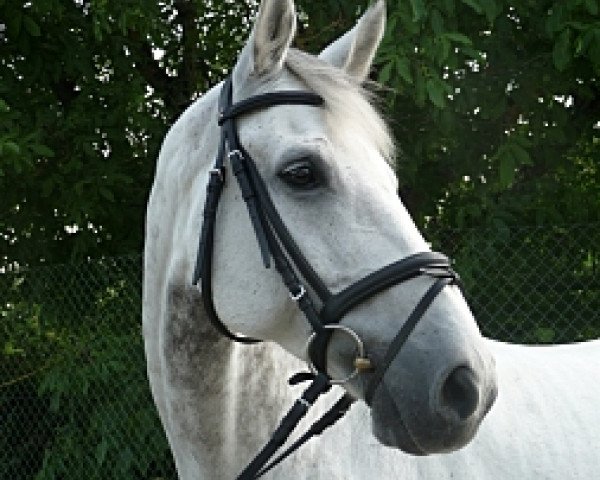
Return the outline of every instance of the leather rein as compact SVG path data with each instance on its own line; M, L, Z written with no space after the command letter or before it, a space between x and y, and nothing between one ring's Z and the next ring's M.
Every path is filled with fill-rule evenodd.
M449 259L442 254L434 252L417 253L392 263L364 277L337 293L331 292L302 253L280 216L254 161L241 144L236 125L236 118L257 110L279 105L305 105L319 107L325 103L323 98L313 92L299 91L282 91L256 95L233 104L232 80L229 76L222 86L219 101L219 123L221 136L215 163L209 174L196 266L193 276L193 285L200 283L204 307L209 320L220 333L236 342L251 344L261 341L231 332L220 319L214 305L212 291L212 263L216 214L227 173L225 160L229 159L231 170L242 193L258 243L265 268L270 268L272 261L291 297L303 313L313 332L307 342L307 361L311 371L294 375L289 384L310 380L310 385L282 420L270 440L236 479L251 480L258 478L271 469L312 437L317 435L343 417L355 399L346 393L292 445L267 465L314 402L334 384L342 384L359 374L369 371L370 379L365 392L365 402L370 405L374 394L388 368L427 309L446 285L460 283L459 277L451 267ZM434 280L391 342L381 364L375 366L371 364L362 341L354 331L340 323L346 313L369 298L393 286L422 275L430 277ZM349 335L358 348L353 372L344 379L332 379L326 372L326 356L328 343L334 331Z

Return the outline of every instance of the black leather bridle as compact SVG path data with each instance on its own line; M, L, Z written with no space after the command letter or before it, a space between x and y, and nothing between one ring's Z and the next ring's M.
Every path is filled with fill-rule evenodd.
M303 313L314 331L307 344L307 358L313 374L300 373L291 378L290 383L312 380L310 385L281 422L270 441L240 475L237 480L255 479L264 474L311 437L320 433L344 415L355 399L346 394L293 445L269 465L265 466L320 394L328 390L332 383L343 383L362 371L356 364L352 375L340 381L332 380L326 372L326 358L327 346L333 332L337 330L351 336L357 345L359 360L367 360L362 342L357 334L340 323L346 313L369 298L393 286L422 275L431 277L434 281L391 342L381 364L373 366L365 393L365 401L370 405L374 394L386 371L429 306L447 284L460 284L458 276L453 270L447 257L435 252L418 253L394 262L364 277L337 293L331 292L302 253L281 218L254 161L241 144L235 121L237 117L264 108L279 105L306 105L318 107L324 104L323 98L314 93L302 91L282 91L256 95L232 105L232 81L230 76L223 84L220 95L218 124L221 128L221 137L215 162L208 181L197 260L192 284L201 283L202 296L207 316L218 331L233 341L250 344L260 340L234 334L226 327L217 314L212 297L212 259L216 214L226 175L225 158L229 159L231 168L242 193L258 242L264 266L269 269L272 260L291 296Z

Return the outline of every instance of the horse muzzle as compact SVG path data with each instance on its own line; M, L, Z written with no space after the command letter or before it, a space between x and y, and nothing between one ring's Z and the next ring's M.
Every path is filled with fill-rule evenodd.
M497 395L495 371L475 369L465 364L458 364L435 376L431 383L422 378L420 383L395 381L406 375L406 370L383 380L372 398L371 409L373 434L384 445L396 448L413 455L424 455L454 451L469 443L475 435L483 419L492 407Z

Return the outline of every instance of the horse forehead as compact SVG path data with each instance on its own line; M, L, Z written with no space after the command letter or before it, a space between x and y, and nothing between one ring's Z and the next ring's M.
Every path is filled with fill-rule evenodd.
M390 193L396 195L398 183L394 171L367 138L361 138L352 131L344 132L332 132L336 125L330 125L327 120L325 107L319 107L299 105L282 105L265 109L248 116L240 122L240 134L242 142L260 164L267 164L275 170L282 161L306 155L320 155L327 167L336 171L338 178L352 190L360 185L374 187L369 189L373 195L379 190L382 195Z
M293 148L304 145L318 145L322 148L327 149L343 150L348 153L360 145L370 150L367 139L361 139L357 141L356 137L338 134L332 121L332 114L327 110L327 106L297 105L277 105L258 110L242 117L238 123L238 127L242 143L252 146L266 149L271 153L280 150L274 147L280 146Z
M279 159L289 157L288 152L302 152L302 149L328 157L330 167L343 170L349 184L365 183L364 171L369 171L369 182L383 187L396 195L397 187L397 179L394 172L368 138L363 138L363 130L350 128L347 133L336 127L336 112L330 111L325 97L325 106L295 105L280 105L261 109L240 119L239 128L241 139L251 153L255 152L262 157L264 162L275 162L274 167ZM296 76L284 70L279 76L257 87L252 85L243 89L242 94L250 96L265 93L288 90L311 91Z
M288 140L312 138L327 138L325 115L325 107L305 105L278 105L258 110L250 114L240 122L240 132L243 136L245 132L253 137L253 141L266 141L272 144L274 140L285 138ZM299 78L284 68L278 75L259 85L255 85L251 82L241 87L240 96L245 97L281 91L299 91L312 92ZM234 101L240 100L234 97Z
M251 153L255 152L266 159L276 160L280 157L285 157L286 151L299 151L304 148L313 152L323 154L332 148L322 107L302 105L279 105L263 109L248 115L239 122L239 132L242 142Z

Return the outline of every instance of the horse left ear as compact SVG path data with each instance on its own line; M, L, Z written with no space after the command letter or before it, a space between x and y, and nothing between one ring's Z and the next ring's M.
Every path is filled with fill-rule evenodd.
M375 54L384 35L386 14L384 0L379 0L370 7L360 19L354 28L325 48L318 57L336 67L343 69L350 75L355 77L361 81L367 79Z
M263 0L260 7L251 35L239 58L235 68L235 74L241 82L248 76L260 76L275 72L281 69L296 31L296 12L293 0Z

